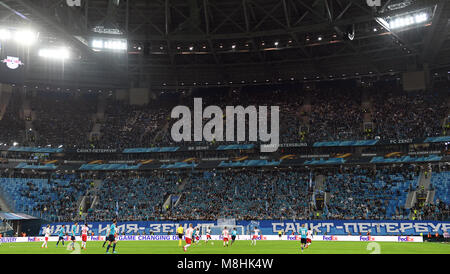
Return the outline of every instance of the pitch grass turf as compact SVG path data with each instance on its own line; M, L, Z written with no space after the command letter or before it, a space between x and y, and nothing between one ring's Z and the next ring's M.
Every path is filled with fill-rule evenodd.
M178 245L178 241L143 241L139 242L129 241L118 241L116 251L120 254L297 254L301 253L300 248L300 243L297 241L258 241L256 246L251 246L249 241L236 241L234 245L229 247L223 247L222 241L211 241L206 244L203 241L197 245L192 245L186 253ZM103 242L87 242L87 250L82 250L76 248L75 252L71 250L67 250L67 241L63 247L61 244L57 247L55 242L48 242L48 248L41 248L42 243L2 243L0 246L0 254L69 254L73 252L80 254L104 254L107 248L102 248ZM378 242L380 254L450 254L450 243L406 243ZM373 245L373 242L313 242L309 248L304 250L303 254L370 254L376 250L367 245ZM76 242L78 247L80 243ZM112 247L110 251L112 254Z

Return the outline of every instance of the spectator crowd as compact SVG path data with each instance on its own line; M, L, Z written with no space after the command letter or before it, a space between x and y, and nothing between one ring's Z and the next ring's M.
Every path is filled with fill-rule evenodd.
M18 96L13 96L0 119L0 143L25 145L79 148L120 148L180 145L171 139L171 127L177 119L171 119L171 109L178 105L185 105L193 109L193 98L203 98L203 106L216 105L225 110L225 106L280 106L280 143L373 139L377 137L384 139L393 139L416 138L449 135L449 122L443 123L449 114L449 93L406 92L393 88L385 88L369 94L365 103L371 106L362 108L362 88L324 87L311 91L300 91L291 87L252 87L247 89L231 90L208 90L198 91L188 95L179 93L169 98L161 97L143 105L132 105L109 98L103 112L99 109L100 95L88 93L71 93L51 91L39 91L36 95L26 97L30 104L33 115L27 117L21 116L22 99ZM32 119L33 133L31 138L25 138L25 119ZM90 136L95 124L100 124L99 135ZM370 124L370 135L363 124ZM205 141L188 144L212 144ZM248 136L248 119L246 119L246 136ZM98 111L104 114L97 117Z
M65 174L54 173L44 176L35 176L15 174L8 176L4 173L0 179L0 189L4 198L19 212L23 212L54 221L74 221L82 218L89 221L108 221L115 218L125 221L150 220L216 220L220 218L233 218L238 220L287 219L363 219L382 220L386 219L409 220L447 220L450 216L448 201L437 198L446 193L438 193L432 203L423 204L415 203L412 208L406 208L406 199L409 192L418 188L417 168L411 166L369 168L353 167L319 170L315 176L322 175L325 179L322 186L316 184L312 174L305 171L283 170L262 170L250 169L234 171L226 170L213 170L189 173L164 171L139 173L133 172L114 172L106 173L96 179L101 182L95 187L92 179L80 174ZM319 192L324 193L325 205L321 207L314 197ZM91 197L84 210L79 208L82 196ZM441 182L446 189L446 182Z

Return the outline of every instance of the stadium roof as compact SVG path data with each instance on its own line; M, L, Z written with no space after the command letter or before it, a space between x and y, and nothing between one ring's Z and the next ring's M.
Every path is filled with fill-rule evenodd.
M98 85L135 86L148 86L170 88L197 85L219 85L225 83L248 83L294 79L298 80L333 79L355 75L369 75L374 76L410 70L422 70L424 65L430 69L448 68L450 61L450 0L383 0L381 7L369 7L366 0L135 0L81 0L81 7L67 7L66 1L58 0L33 1L29 0L0 1L0 24L25 24L37 28L41 34L41 39L53 43L63 42L78 52L79 60L73 62L64 68L69 76L64 80ZM92 38L105 37L123 37L128 39L128 54L99 53L92 50L90 43ZM424 23L392 29L383 21L398 15L418 13L425 12L429 18ZM36 82L43 79L38 65L30 69L28 77ZM97 27L117 31L123 35L102 35L92 30ZM354 39L348 39L354 30ZM46 79L57 80L47 75Z

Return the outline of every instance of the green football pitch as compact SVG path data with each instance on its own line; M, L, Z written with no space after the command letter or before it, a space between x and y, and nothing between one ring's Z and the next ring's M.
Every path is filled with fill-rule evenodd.
M251 246L249 241L236 241L234 245L229 247L223 247L222 241L211 241L206 244L203 241L197 245L192 245L186 253L178 245L178 241L119 241L116 248L117 254L301 254L300 243L296 241L258 241L256 246ZM364 242L313 242L309 248L304 250L303 254L399 254L450 254L450 243L428 243L430 242L419 243ZM48 242L48 248L41 248L42 243L37 242L33 243L4 243L0 244L0 254L105 254L106 249L102 247L103 242L87 242L87 250L81 249L79 243L75 244L75 250L68 249L67 241L63 247L61 244L57 247L55 242Z

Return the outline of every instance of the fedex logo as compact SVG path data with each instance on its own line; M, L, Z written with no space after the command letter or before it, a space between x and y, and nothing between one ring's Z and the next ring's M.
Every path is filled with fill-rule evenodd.
M407 236L399 236L398 239L399 242L413 242L414 240L414 238Z
M287 239L288 237L288 240L300 240L300 237L297 235L295 235L291 236L293 235L288 235Z
M326 241L336 241L338 240L337 237L338 236L323 236L323 240Z
M41 240L37 237L28 237L28 242L38 242Z
M370 236L360 236L360 241L375 241L375 238Z
M102 236L92 236L90 237L91 241L103 241L104 239L104 237Z
M265 236L259 236L255 239L260 240L267 240L267 237Z

